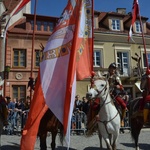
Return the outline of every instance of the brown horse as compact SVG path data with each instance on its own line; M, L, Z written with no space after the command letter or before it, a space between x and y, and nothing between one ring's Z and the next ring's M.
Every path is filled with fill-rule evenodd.
M129 112L130 125L131 135L135 143L135 149L138 150L139 150L139 135L142 128L144 124L143 109L141 106L143 98L144 97L137 97L136 99L129 101L127 105ZM141 57L136 53L135 52L135 57L132 57L132 59L136 61L137 65L138 73L139 77L141 80L140 88L141 90L145 89L145 91L146 91L148 84L147 85L148 81L148 76L145 74L146 75L142 76L142 71L140 65Z
M55 150L56 144L55 142L57 134L58 134L58 130L60 133L59 132L60 137L60 141L62 145L63 143L63 126L60 122L52 112L50 109L48 109L42 118L40 122L39 128L38 131L38 135L40 139L40 149L43 150L47 150L47 145L46 141L48 132L50 132L52 137L52 139L51 146L52 150ZM33 78L28 78L30 79L28 83L28 88L29 86L31 90L34 90L35 85L37 80L37 79L36 77L35 82ZM43 45L41 44L42 45L42 49L44 49Z
M130 122L131 135L133 139L135 142L135 149L138 150L139 150L139 145L138 141L140 132L144 124L143 110L144 104L143 99L144 101L143 97L139 97L135 99L130 101L128 105L129 112ZM145 87L149 86L148 85L148 77L149 79L148 75L145 74L142 78L141 81L141 86L140 84L141 90L143 90L148 93L150 91L146 91L150 89Z
M130 121L130 125L131 135L134 141L135 145L135 149L138 150L139 150L139 135L144 123L143 118L143 111L140 110L140 105L142 97L138 97L140 98L137 98L133 100L130 101L128 105L129 115Z
M62 145L63 141L63 126L60 122L54 115L50 109L49 108L42 118L40 122L39 128L38 135L40 139L40 149L43 150L47 150L47 146L46 141L48 131L49 132L51 132L52 139L51 146L52 150L55 150L56 145L55 140L58 133L59 131L60 141Z

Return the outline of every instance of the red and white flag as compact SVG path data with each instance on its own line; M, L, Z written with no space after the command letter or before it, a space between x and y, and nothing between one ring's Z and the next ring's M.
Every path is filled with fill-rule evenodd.
M132 13L132 22L130 28L129 34L128 37L128 41L131 39L134 41L132 38L132 32L133 24L134 24L136 20L138 15L139 15L139 5L138 0L134 0L133 2Z
M58 23L48 41L44 50L43 55L43 60L40 65L40 70L37 83L35 88L35 92L33 98L29 114L28 119L24 128L21 140L21 150L33 150L36 139L39 124L42 117L48 108L50 109L64 126L64 133L66 137L66 141L69 146L70 139L70 126L76 92L76 79L80 80L91 76L93 63L93 23L92 19L93 13L93 0L69 0L67 5L63 12L61 17L58 22Z

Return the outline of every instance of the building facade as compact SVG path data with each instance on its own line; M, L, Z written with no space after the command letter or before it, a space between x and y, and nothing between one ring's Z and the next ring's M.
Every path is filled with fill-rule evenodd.
M139 17L136 21L133 27L133 37L134 41L130 40L128 43L128 34L132 20L131 13L126 13L126 9L119 8L114 12L99 12L95 11L94 20L94 56L93 61L94 71L100 70L104 74L105 74L110 63L116 62L118 66L118 70L123 84L126 91L130 94L131 98L141 95L141 92L138 87L139 77L137 65L137 62L131 58L136 53L142 58L140 63L142 73L144 73L146 66L145 60L146 60L143 43L142 34L140 26L140 22ZM9 28L6 39L5 67L5 76L4 95L9 96L13 98L24 98L30 94L30 90L28 87L29 76L30 77L36 78L38 73L41 53L41 44L45 46L52 31L57 22L58 18L54 17L41 16L37 15L36 18L35 32L35 36L33 40L34 15L28 14L24 14L22 18L17 21L11 26ZM150 23L147 22L148 18L141 16L146 46L148 61L150 64ZM90 79L86 79L82 81L77 81L77 89L76 93L80 95L81 97L85 95L90 85ZM33 73L31 74L31 69Z
M9 28L6 40L6 66L9 66L10 68L9 74L7 78L5 78L6 82L5 83L5 95L8 95L14 98L14 97L20 99L30 95L30 89L28 86L28 82L30 77L34 78L35 79L36 78L38 74L40 61L42 53L42 46L45 46L48 39L53 30L53 29L56 24L58 18L40 16L36 16L36 24L34 27L34 15L27 14L23 14L25 18L22 18L12 26ZM34 39L33 37L34 34Z
M132 19L131 13L126 13L126 9L122 8L118 8L115 12L95 12L95 20L94 43L94 54L95 58L94 65L95 70L99 69L104 72L111 62L116 62L121 79L125 89L129 94L132 98L134 98L142 94L141 93L141 92L138 85L139 85L139 78L140 76L136 61L131 58L135 56L135 53L139 55L141 58L140 66L141 68L141 73L142 75L145 71L146 67L146 60L143 43L143 39L145 44L148 58L148 63L150 63L149 57L150 55L150 39L149 41L150 36L149 23L147 22L148 18L141 16L142 24L142 28L141 30L140 23L140 18L138 17L133 26L133 37L132 35L133 40L128 41L128 32L129 32ZM144 40L142 37L142 29L144 34ZM101 59L96 60L96 58L100 58Z

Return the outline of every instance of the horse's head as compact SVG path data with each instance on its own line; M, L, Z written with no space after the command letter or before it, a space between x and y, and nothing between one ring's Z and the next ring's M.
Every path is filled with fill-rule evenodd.
M102 75L98 72L97 76L93 78L93 85L92 86L87 93L86 96L87 99L100 98L104 95L109 91L109 86L108 81L104 78L106 77L100 76Z
M150 75L144 74L141 79L141 83L140 86L141 90L149 90L150 86Z

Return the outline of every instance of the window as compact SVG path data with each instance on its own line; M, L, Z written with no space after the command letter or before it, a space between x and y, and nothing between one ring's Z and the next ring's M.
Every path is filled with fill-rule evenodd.
M54 28L54 23L53 22L49 22L49 31L51 31L52 32Z
M13 50L14 56L13 54L14 57L13 62L13 66L16 67L26 67L26 50L22 49L21 50L19 49L15 49Z
M136 31L137 33L141 33L141 27L140 22L136 21L135 23Z
M25 99L26 97L26 86L24 85L13 85L12 88L13 94L13 98L20 99Z
M37 30L40 31L41 31L41 22L39 21L37 21Z
M48 31L48 22L43 22L44 30L44 31Z
M100 67L101 65L100 61L101 55L100 51L95 51L94 49L94 58L93 63L94 67Z
M116 30L120 31L120 20L118 19L112 19L112 30Z
M143 55L143 59L144 67L147 67L146 62L146 56L144 52ZM150 52L147 52L148 65L150 65Z
M34 28L34 23L35 22L31 21L31 30L35 29Z
M42 54L40 50L35 50L35 66L37 67L41 66L40 65L41 56Z
M120 74L123 75L128 76L128 66L129 68L128 59L128 52L117 52L117 64L120 71Z

